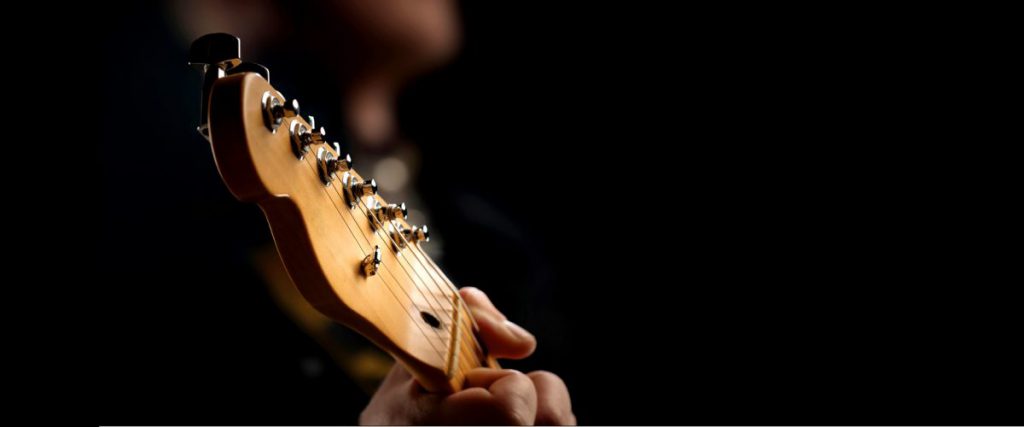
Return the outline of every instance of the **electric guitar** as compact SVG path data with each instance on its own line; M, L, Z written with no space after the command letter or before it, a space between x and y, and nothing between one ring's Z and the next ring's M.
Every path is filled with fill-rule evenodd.
M436 392L460 391L466 373L475 367L499 367L477 336L478 328L455 286L420 247L429 240L429 228L410 225L404 204L389 203L378 194L375 180L365 178L353 168L352 159L326 138L324 129L301 117L298 101L289 100L269 83L269 70L258 64L241 61L239 38L218 32L198 38L191 46L188 62L203 74L201 115L198 131L210 142L219 173L232 194L241 201L258 203L267 218L279 253L295 286L318 311L362 334L403 364L426 389Z

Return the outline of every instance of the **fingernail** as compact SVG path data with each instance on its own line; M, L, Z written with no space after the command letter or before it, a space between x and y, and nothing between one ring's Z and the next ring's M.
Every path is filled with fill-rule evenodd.
M520 338L525 339L532 339L533 335L520 326L510 321L506 320L504 323L509 330L515 335Z

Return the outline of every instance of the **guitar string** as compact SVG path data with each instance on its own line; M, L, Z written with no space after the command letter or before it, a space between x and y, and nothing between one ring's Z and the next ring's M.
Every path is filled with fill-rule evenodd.
M404 252L394 247L403 247L395 241L393 236L389 231L385 229L384 224L370 212L370 207L361 199L359 203L359 209L375 224L375 235L377 231L383 232L384 237L393 245L392 250L396 252L396 255L412 252L412 246L410 242L402 236L400 232L396 233L404 244L404 248L410 249ZM427 272L427 276L431 278L430 282L433 283L434 287L447 302L447 306L453 310L458 309L452 301L453 294L446 294L443 288L430 276L429 272L417 258L409 259L408 256L402 256L416 275L424 285L426 292L434 296L436 301L438 297L428 286L420 273L421 270ZM397 231L398 229L393 222L389 221L389 225L392 229ZM378 205L380 200L373 199ZM420 268L413 264L415 260ZM445 304L437 303L443 307Z
M375 236L383 240L387 239L384 244L390 243L389 247L399 261L399 265L411 279L415 278L419 278L421 283L425 285L421 287L413 279L413 284L416 290L422 293L429 294L443 311L445 305L440 302L437 295L430 291L429 287L425 284L426 282L408 259L407 257L401 256L401 251L395 248L398 244L393 239L388 231L380 221L371 211L368 205L364 202L364 198L360 197L356 207L367 217ZM412 275L400 261L403 257L406 259L413 271ZM339 189L335 188L335 192L339 194L339 197L344 197ZM450 301L447 306L454 308ZM383 234L384 238L380 238L379 232ZM379 203L376 198L371 198L377 203Z
M368 221L372 222L371 227L375 236L379 238L378 231L383 231L385 236L389 236L387 232L379 221L367 210L363 210L361 207L366 205L363 201L364 197L358 197L358 206L360 206L360 211L367 216ZM401 262L402 257L398 251L396 251L393 246L389 247L400 267L412 282L413 288L422 295L424 292L416 282L415 278L420 276L414 269L412 275ZM444 305L438 301L437 296L429 292L425 292L431 295L437 305L437 309L424 294L424 297L431 309L442 313ZM336 184L334 192L338 195L339 199L344 203L345 197ZM360 233L366 241L368 245L373 245L365 235ZM349 212L353 221L358 221L352 213L350 207ZM419 281L423 282L421 276ZM392 240L392 244L396 243Z
M405 247L410 249L418 263L431 279L435 286L442 295L448 297L443 290L441 285L437 284L437 278L446 285L447 288L452 291L452 297L460 303L458 307L451 304L453 311L461 309L469 318L471 325L469 337L473 347L475 347L475 351L471 348L471 354L479 365L481 361L478 359L486 353L481 344L473 333L479 328L472 313L459 293L457 288L429 256L424 253L418 242L414 244L408 241L401 232L395 234L403 241ZM393 243L395 243L391 234L385 231L385 235ZM369 207L363 203L363 207L367 210L362 209L365 215ZM369 216L374 221L378 221L375 217ZM410 266L416 271L410 260ZM362 197L359 202L363 202ZM384 227L378 227L380 230Z
M424 332L423 327L414 315L408 312L409 307L402 303L392 288L396 286L399 288L409 301L409 305L418 312L423 312L422 308L417 304L407 290L402 286L399 279L387 265L382 263L383 269L395 280L395 285L391 285L388 281L384 279L383 273L380 278L383 283L388 287L389 292L393 295L397 302L403 309L412 322L417 324L417 328L427 341L429 341L431 346L437 354L440 360L447 364L448 360L447 344L445 350L438 349L434 342L430 337L428 333ZM345 220L344 215L341 210L335 202L329 191L324 188L325 193L333 206L338 213L340 218L347 228L354 239L358 240L355 236L356 232L352 231L352 226ZM443 344L446 344L445 338L432 328L437 339ZM304 160L308 166L316 172L315 166ZM367 240L368 246L373 246L372 243ZM344 204L343 200L338 201ZM357 223L355 227L359 227Z
M414 288L418 292L430 295L424 297L429 302L429 298L433 298L439 309L435 310L440 313L444 311L445 304L440 302L438 296L432 292L420 273L407 256L403 256L401 251L394 248L398 245L393 239L384 224L372 214L369 205L365 202L366 198L360 197L356 207L362 215L366 216L374 232L375 237L383 241L390 249L394 253L395 259L410 279ZM465 360L461 356L466 354L465 340L458 340L457 344L462 351L460 351L458 360L455 361L460 365L460 369L465 370L464 363L473 363ZM446 327L445 331L450 340L457 340L458 336L451 334L451 329ZM450 301L447 305L454 311L451 319L454 319L454 312L457 308ZM402 262L404 258L409 265L409 268L413 270L411 274ZM335 191L340 197L344 197L337 187ZM378 199L370 197L377 203L379 203ZM417 283L416 278L418 278L420 283ZM451 342L446 343L450 346ZM387 224L391 224L390 220Z
M422 250L419 246L408 241L402 233L396 233L397 237L405 243L405 247L410 249L413 254L415 259L423 271L426 271L437 290L448 299L449 295L445 293L442 286L438 284L435 278L438 274L439 269L433 262L427 263L423 262L423 258L430 259L421 252ZM469 344L465 343L466 340L462 340L459 347L465 350L469 350L469 355L473 358L472 362L477 364L477 366L482 366L480 358L484 353L483 349L470 328L469 340ZM475 319L472 318L472 313L465 304L457 289L449 280L443 279L442 280L452 292L451 296L461 304L459 308L449 300L449 304L452 308L453 312L460 309L460 307L466 307L463 311L469 316L473 326L476 326ZM393 244L392 249L397 245L391 233L384 229L383 224L374 216L369 214L370 208L361 197L359 201L361 205L360 210L377 225L375 232L378 230L383 231L386 238ZM406 259L410 266L422 282L426 282L422 278L416 268L408 257L401 257ZM336 191L341 196L340 191L336 187ZM379 204L377 198L372 199ZM468 354L464 352L461 354Z
M427 271L433 273L433 275L440 278L455 294L459 296L458 300L462 308L466 313L472 327L469 332L473 332L480 329L471 311L465 301L458 292L459 291L439 266L427 255L419 245L414 246L408 243L413 249L420 261L428 266ZM471 334L473 343L480 353L481 357L486 353L483 348L481 343L476 339L475 335Z
M374 224L374 234L381 238L377 234L378 231L382 232L385 238L392 244L391 249L395 254L396 259L401 267L405 269L400 260L404 258L409 265L416 277L423 283L427 293L432 295L437 302L438 297L430 289L426 284L427 282L418 271L412 261L417 261L420 265L420 270L427 271L429 277L429 270L423 266L423 264L416 259L411 260L406 256L401 256L402 252L394 247L399 246L392 236L376 216L371 214L369 205L365 203L365 198L359 198L358 207L363 214L367 216L368 220ZM459 355L465 355L468 349L469 355L476 359L475 353L472 348L467 348L468 344L464 340L460 340L458 344L463 351ZM434 288L438 290L447 300L450 296L444 292L443 288L435 282L431 276L431 280L434 284ZM448 305L452 311L452 319L454 324L454 312L459 309L454 303L449 300ZM399 233L399 238L406 244L405 248L411 248L412 244ZM423 292L420 287L413 280L413 284L419 292ZM475 363L479 366L480 360L466 361L470 363ZM335 187L335 192L339 194L339 197L343 197L339 189ZM458 338L449 333L450 339ZM438 302L438 306L444 307L444 304ZM379 200L372 198L375 202L379 204ZM478 346L474 338L473 344ZM389 224L394 224L389 221ZM458 294L451 294L453 296Z
M357 233L353 231L351 226L348 221L345 221L343 210L335 202L333 197L331 197L331 192L323 186L325 192L330 200L332 205L339 214L342 220L353 236L354 240L356 234L362 235L364 239L367 243L368 247L374 247L373 243L369 241L363 233ZM403 293L409 301L411 306L421 312L424 311L416 303L405 287L401 286L401 282L391 269L387 268L387 264L382 262L381 264L388 273L394 279L397 286ZM316 160L313 160L313 164L312 164L304 159L304 162L317 174L317 169ZM346 204L343 197L339 195L340 200L338 202L342 205ZM361 228L353 215L352 218L355 223L356 228ZM444 342L444 338L434 329L435 334ZM415 316L409 315L415 324L416 322L420 328L421 327L415 319ZM404 309L409 307L403 306ZM406 275L409 275L406 270ZM429 306L429 300L427 302Z
M401 287L397 278L386 265L382 265L384 271L386 271L395 279L396 285L392 285L385 279L383 273L379 278L399 305L405 311L411 322L416 323L420 334L428 341L435 352L441 360L447 360L446 351L439 350L428 333L424 331L422 326L418 324L417 318L408 312L410 306L418 311L422 311L405 289ZM335 203L329 192L324 189L324 193L327 197L332 206L338 212L339 217L354 239L357 240L351 226L345 219L341 211ZM393 289L397 286L409 301L409 305L405 305ZM444 342L444 338L439 335L435 334L440 341ZM366 256L366 254L360 246L360 253ZM310 163L306 162L307 166Z
M454 335L450 333L450 329L446 328L446 335L449 340L456 339L460 350L457 360L455 362L459 364L460 370L465 371L467 370L466 364L470 364L469 369L475 366L483 366L472 346L474 345L479 349L479 345L474 339L470 340L472 344L467 344L465 339L459 339L459 336L463 332L462 328L459 335ZM391 250L394 254L396 261L410 279L412 282L413 286L418 292L422 293L424 287L428 290L425 292L431 294L440 309L434 308L430 303L429 299L425 298L432 309L434 309L439 312L443 312L444 305L437 300L437 296L430 291L428 286L425 285L421 288L416 282L415 278L419 278L421 282L425 284L426 282L419 273L416 268L408 258L400 255L402 253L395 250L395 246L391 246ZM363 215L367 215L368 221L374 222L374 233L375 237L380 238L376 231L384 233L385 238L391 241L391 243L397 246L397 244L391 237L387 230L379 220L374 216L370 214L369 207L365 202L365 197L358 197L359 202L358 206ZM341 202L344 206L344 200L345 198L336 184L334 192L338 195L340 204ZM414 275L409 273L409 272L400 260L405 258L413 270ZM453 311L459 309L453 303L449 302L449 305ZM373 244L364 234L363 236L368 245L372 246ZM444 292L440 288L435 282L435 286L444 296ZM352 217L353 221L357 221L351 211L349 208L349 212ZM447 348L451 348L451 342L449 341L445 344ZM406 289L402 287L399 280L399 286L407 293ZM421 267L422 270L427 271L427 269ZM451 362L445 358L445 362ZM373 197L374 202L378 200ZM445 338L441 338L443 342ZM468 360L465 356L468 355ZM398 281L396 276L396 281Z
M480 329L473 314L466 303L464 298L460 295L459 302L461 308L466 315L469 324L467 329L470 340L475 350L473 354L480 366L484 366L483 361L487 353L483 343L476 337L475 332ZM430 271L432 271L451 287L454 288L454 285L432 259L424 253L422 253L422 248L417 247L416 249L421 252L421 257L426 260Z
M403 304L394 291L393 286L389 284L387 280L384 281L383 274L380 279L399 305L403 308L410 320L417 325L417 328L438 355L441 360L447 361L447 352L443 352L437 348L429 334L425 332L415 317L407 311L409 307ZM322 186L322 188L329 201L338 213L340 218L354 239L359 240L355 238L355 233L344 217L344 216L333 200L326 188ZM417 311L422 311L416 304L406 290L399 285L398 287ZM383 269L389 273L398 284L398 278L382 263ZM311 168L316 175L317 171L314 166L304 159L300 160ZM443 343L445 339L439 335L435 329L435 333ZM360 253L365 256L366 254L360 246Z
M472 346L476 350L472 353L478 360L485 352L482 346L473 333L478 327L474 317L455 286L432 260L431 258L424 253L418 242L414 243L408 241L400 232L398 235L411 250L418 261L428 273L436 284L435 277L440 279L457 297L456 299L461 307L455 309L461 309L465 312L469 319L471 324L470 335ZM480 357L476 357L478 351Z
M427 301L427 305L439 312L443 312L444 304L440 303L436 294L430 291L425 281L416 269L411 260L406 257L402 257L400 252L394 248L399 246L376 216L371 214L369 206L365 202L364 197L361 196L357 198L358 201L357 205L363 213L371 222L375 223L374 231L374 235L377 236L377 231L384 232L384 237L394 245L390 247L393 254L400 267L412 282L413 286L418 292L423 293L423 291L416 282L415 278L418 277L426 289L426 293L431 295L441 310L437 310L430 302L429 298L423 298ZM482 362L477 355L483 355L483 351L475 336L469 333L470 343L466 343L464 339L459 341L459 347L463 350L460 354L464 355L467 354L473 359L465 362L474 363L478 366L482 366ZM422 270L426 271L431 278L435 288L448 299L448 295L443 290L437 283L430 271L437 268L436 264L430 263L431 268L425 268L418 251L412 250L415 259L420 265ZM390 269L386 269L395 281L397 285L406 295L413 307L419 308L415 303L408 290L401 286L401 282ZM302 160L319 176L318 167L319 169L318 160L312 159L309 161ZM464 302L458 294L456 289L450 281L445 282L453 292L452 296L458 296L457 299L464 308ZM334 203L333 198L329 196L330 191L326 190L327 185L324 185L324 190L327 194L332 204L342 217L345 215L341 213L341 209ZM406 258L415 275L409 273L409 272L401 262L401 258ZM340 197L340 202L344 205L345 198L336 184L334 192ZM454 311L461 309L449 300L448 305L452 311L452 318L454 321ZM442 342L445 341L444 337L438 332L436 328L431 328ZM400 237L406 245L406 247L413 247L400 233L398 233ZM475 326L475 319L472 319L472 314L467 307L464 311L471 319ZM368 246L374 246L363 233L359 233L366 241ZM342 218L354 238L356 233L352 230L350 225ZM449 333L446 334L449 340L459 338L450 334L450 329L448 329ZM415 317L407 312L413 322L418 323ZM351 211L351 209L347 209L352 217L353 221L357 221ZM458 363L462 366L463 358L459 357ZM401 306L401 302L395 294L396 302L397 300ZM445 361L450 363L445 356L441 356ZM372 198L375 202L379 203L376 198ZM445 346L450 348L450 342ZM335 153L337 157L341 153ZM425 334L423 332L421 327L421 334ZM312 160L313 164L309 164ZM394 294L393 290L389 290ZM469 350L468 353L464 350ZM382 279L386 284L387 282ZM308 151L306 154L310 154ZM459 330L462 331L461 327Z
M459 357L457 361L461 370L466 371L465 364L468 363L474 363L478 366L482 366L481 362L478 359L472 349L466 349L465 340L459 340L460 349L464 350L460 352L460 356L468 353L466 350L470 350L468 354L470 354L474 360L466 360L462 357ZM395 279L397 286L405 293L411 304L418 309L419 309L413 301L413 298L409 294L405 287L401 286L401 281L394 274L390 269L387 269L388 273L391 274L393 279ZM329 196L330 191L325 189L327 187L325 184L324 189L330 199L332 204L342 217L343 223L344 221L349 229L351 235L352 234L354 239L356 233L351 230L351 226L344 219L344 214L341 213L341 209L334 203L333 198ZM401 263L400 259L404 258L395 253L395 258L399 265L404 271L411 280L415 288L419 291L419 286L416 285L415 279L412 277ZM317 168L319 167L317 164L318 160L312 159L309 161L303 160L313 171L319 175ZM342 205L346 204L344 196L340 192L336 184L334 192L339 196L339 201ZM450 342L445 343L445 339L435 328L431 328L435 333L438 337L441 342L446 344L446 348L450 348ZM373 244L363 233L357 233L362 235L368 246L373 246ZM447 356L441 355L441 359L445 361L446 364L451 362ZM385 236L389 237L386 231L382 226L381 228L378 220L378 225L377 229L385 232ZM364 199L363 197L359 197L358 200L362 206L368 208L363 201ZM418 323L418 322L413 315L409 314L410 318L414 323ZM347 209L352 218L353 221L357 221L354 216L351 212L351 209ZM452 335L448 332L448 339L457 339L457 337ZM370 221L376 221L376 218L368 215L367 217L372 219ZM396 296L396 300L401 306L401 302ZM430 304L429 299L427 299L428 306ZM474 339L470 341L472 341L478 346ZM421 329L421 334L423 333L422 328L418 325ZM311 160L314 164L309 164ZM453 306L453 310L458 309ZM376 228L374 231L376 237ZM392 247L392 252L394 252L394 248ZM435 346L435 351L438 351L436 347ZM434 297L436 302L436 294ZM439 303L439 306L444 306ZM366 211L363 211L365 215ZM357 227L359 227L357 222Z
M366 202L364 197L359 197L357 206L372 224L374 231L374 235L380 238L377 232L383 233L383 240L387 240L391 243L390 248L394 254L395 258L399 265L412 280L413 284L417 291L426 293L431 295L439 307L443 310L446 304L442 303L438 300L438 296L431 291L429 286L420 273L420 270L425 271L433 284L435 289L447 300L447 306L451 308L452 312L452 318L454 321L454 311L459 310L459 306L452 302L451 298L457 296L457 301L462 302L461 298L452 284L449 281L446 286L453 291L451 294L446 294L443 288L430 273L431 268L427 268L420 258L419 251L411 250L415 246L407 240L401 233L396 233L403 243L405 248L409 248L414 255L414 259L410 259L406 256L402 256L401 250L395 247L402 247L395 241L393 236L384 225L376 216L371 214L371 209ZM480 367L480 361L477 355L477 350L481 355L483 352L475 337L471 337L470 343L466 343L465 340L459 340L459 347L464 350L460 354L469 354L472 358L471 363L475 363ZM400 260L404 258L414 272L411 275ZM335 192L341 199L345 198L338 185L335 185ZM418 278L423 285L422 287L416 283L415 278ZM388 223L393 229L398 230L390 220ZM450 340L458 338L449 333ZM363 237L367 240L367 245L372 245L364 234ZM414 264L413 260L420 266L418 270ZM380 202L375 198L370 198L378 204ZM336 156L340 156L340 153L335 153ZM469 313L468 309L463 311ZM476 346L476 351L472 348Z

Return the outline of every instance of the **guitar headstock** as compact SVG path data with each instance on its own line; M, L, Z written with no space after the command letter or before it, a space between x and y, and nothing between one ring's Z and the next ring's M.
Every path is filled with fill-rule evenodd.
M227 34L211 34L194 41L189 59L204 74L202 115L198 131L210 141L220 174L232 193L242 201L258 203L268 218L278 250L295 285L309 302L324 314L359 331L405 364L426 388L439 391L460 389L464 373L473 367L495 365L475 338L475 323L455 287L420 247L430 239L428 227L410 225L404 203L389 203L378 193L375 181L356 172L351 157L341 151L341 145L328 139L326 130L302 116L297 100L287 98L270 84L267 68L239 60L239 39Z

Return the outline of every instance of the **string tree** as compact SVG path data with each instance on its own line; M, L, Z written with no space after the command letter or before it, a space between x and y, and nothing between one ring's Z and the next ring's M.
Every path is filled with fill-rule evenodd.
M375 275L378 271L382 261L381 251L379 246L375 246L374 251L367 255L361 262L362 271L367 277Z

